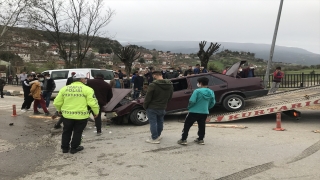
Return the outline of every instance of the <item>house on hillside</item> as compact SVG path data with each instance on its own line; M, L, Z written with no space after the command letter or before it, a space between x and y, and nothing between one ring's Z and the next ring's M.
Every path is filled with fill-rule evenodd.
M17 55L22 58L23 61L26 62L30 62L31 57L30 53L26 53L18 52L14 54Z

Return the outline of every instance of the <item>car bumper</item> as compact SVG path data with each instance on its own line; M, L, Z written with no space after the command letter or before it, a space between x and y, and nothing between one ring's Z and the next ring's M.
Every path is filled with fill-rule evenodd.
M247 91L242 93L244 94L246 99L258 97L264 96L268 94L268 90L264 89L260 89L262 90Z

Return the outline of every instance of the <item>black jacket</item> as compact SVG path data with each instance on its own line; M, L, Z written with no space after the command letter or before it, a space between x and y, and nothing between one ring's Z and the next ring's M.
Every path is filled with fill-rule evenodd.
M144 83L144 78L141 76L136 76L134 80L134 89L138 88L138 90L142 90Z
M25 81L24 79L22 86L23 84L23 90L25 95L29 95L30 93L31 85L29 85L30 81L27 79Z
M0 79L0 88L2 88L6 85L6 81L1 78Z
M186 70L185 69L184 76L188 76L186 75L191 74L194 72L190 69Z
M152 72L147 72L149 73L145 74L146 79L147 77L148 84L152 83L153 81L153 79Z
M94 79L88 79L87 82L87 86L91 87L94 91L94 93L98 101L99 106L104 106L110 101L113 96L112 89L110 85L101 78L96 78Z
M56 87L55 81L52 79L47 79L49 80L45 80L47 81L46 87L47 88L43 90L50 92L53 92Z

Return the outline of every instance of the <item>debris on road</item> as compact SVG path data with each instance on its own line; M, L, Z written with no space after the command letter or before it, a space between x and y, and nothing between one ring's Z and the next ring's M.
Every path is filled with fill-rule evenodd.
M242 129L249 128L247 126L239 125L228 125L214 124L206 124L206 127L210 127L223 128L233 128ZM193 126L198 126L198 124L194 124Z

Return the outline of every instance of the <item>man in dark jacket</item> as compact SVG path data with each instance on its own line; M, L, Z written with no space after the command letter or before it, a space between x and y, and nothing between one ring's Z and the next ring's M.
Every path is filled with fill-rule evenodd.
M162 78L162 74L160 71L156 71L154 72L153 73L153 77L155 81L149 85L143 106L146 110L147 112L147 116L150 123L151 138L147 139L146 141L147 143L158 144L160 143L160 136L163 129L163 126L164 116L166 113L165 109L167 108L167 103L171 100L173 92L173 85L171 81Z
M124 76L121 70L118 70L119 79L123 79Z
M46 73L48 74L45 74L45 79L43 83L43 97L46 102L46 107L48 108L49 106L51 97L53 92L56 87L55 81L52 78L51 80L50 74Z
M34 101L33 97L29 95L30 93L31 85L29 83L35 78L31 75L27 75L27 79L24 80L22 86L23 84L24 100L24 101L22 105L21 110L24 111L28 110L31 106L32 102Z
M100 74L100 73L96 75L95 79L91 79L87 80L87 85L93 89L94 91L94 93L98 101L99 106L100 108L98 116L95 119L95 124L97 131L97 135L101 135L102 134L101 127L101 111L103 107L104 106L110 101L113 96L112 89L110 85L106 82L105 83L103 74Z
M185 70L184 75L185 76L190 75L188 74L193 74L192 65L191 67L190 65L188 70Z
M179 76L177 72L172 69L171 68L167 74L166 72L166 79L178 78L177 77Z
M3 94L4 96L3 92L3 89L6 84L6 81L2 79L1 74L0 75L0 90L1 98L4 98Z
M73 81L73 76L77 73L73 72L71 73L71 77L68 78L66 84L66 85L70 85Z
M151 66L150 68L146 68L147 72L145 75L146 79L147 77L148 84L152 83L153 81L153 76L152 75L153 69Z
M136 76L134 80L134 92L133 99L137 99L140 95L141 90L142 91L144 83L144 80L142 72L140 72L139 75Z

